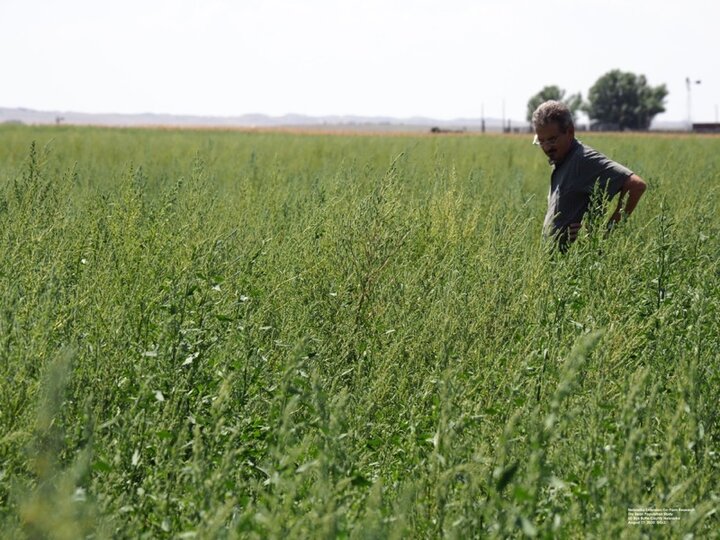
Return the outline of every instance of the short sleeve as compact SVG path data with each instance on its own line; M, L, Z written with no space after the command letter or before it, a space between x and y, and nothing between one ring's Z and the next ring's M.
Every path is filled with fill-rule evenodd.
M602 190L606 192L609 198L614 197L620 190L625 180L633 174L631 170L599 153L592 150L587 156L583 164L585 169L582 175L584 179L584 191L589 194L593 192L596 185Z

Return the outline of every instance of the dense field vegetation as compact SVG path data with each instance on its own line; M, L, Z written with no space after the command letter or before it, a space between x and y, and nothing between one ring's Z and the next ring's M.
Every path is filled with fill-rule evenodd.
M432 538L437 537L650 538L709 538L720 530L717 508L720 501L720 263L720 138L587 135L583 140L631 167L650 184L633 218L607 238L584 235L565 257L549 254L539 235L545 210L549 167L528 136L375 137L0 126L0 527L5 538L236 538ZM694 509L665 524L628 525L629 508Z

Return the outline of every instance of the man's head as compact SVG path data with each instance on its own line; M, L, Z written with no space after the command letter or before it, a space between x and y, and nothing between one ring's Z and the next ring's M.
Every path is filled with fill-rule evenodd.
M555 163L561 162L570 150L575 134L572 114L565 104L558 101L551 100L543 103L535 110L532 116L532 120L536 135L536 144L540 145L543 151L550 160Z

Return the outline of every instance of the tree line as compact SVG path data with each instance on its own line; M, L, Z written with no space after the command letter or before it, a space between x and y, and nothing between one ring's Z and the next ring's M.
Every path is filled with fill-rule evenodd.
M583 100L581 93L566 95L566 91L554 85L546 86L528 101L527 120L531 121L534 110L544 101L551 100L564 101L575 117L579 111L587 113L592 125L600 125L619 130L647 130L654 116L665 111L664 104L668 91L664 83L655 87L649 85L645 76L615 69L610 71L599 78L589 90L587 100Z

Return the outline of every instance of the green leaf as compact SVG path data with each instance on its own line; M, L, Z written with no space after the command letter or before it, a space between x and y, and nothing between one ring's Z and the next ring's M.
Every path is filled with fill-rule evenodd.
M369 439L366 441L366 445L373 450L379 448L382 444L383 441L379 438L371 438L373 439Z
M351 482L353 486L360 487L367 487L373 484L372 483L371 481L370 481L361 474L360 473L356 473L352 478Z
M513 490L513 496L515 500L519 503L527 502L533 499L529 492L520 486L516 486Z
M496 488L498 492L502 492L504 489L510 482L516 473L519 467L519 463L517 461L505 468L500 474L496 484Z
M94 471L101 472L109 472L113 469L112 468L109 464L101 460L97 460L92 464L92 468Z

